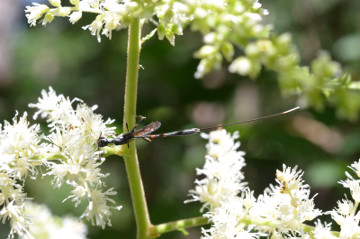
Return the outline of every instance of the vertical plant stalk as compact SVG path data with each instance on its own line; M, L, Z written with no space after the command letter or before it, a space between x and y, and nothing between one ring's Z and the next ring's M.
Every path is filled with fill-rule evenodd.
M140 39L141 33L141 25L139 19L133 19L129 27L128 34L127 66L124 102L124 116L123 127L124 131L127 131L127 123L130 130L135 124L136 109L137 97L138 73L139 67L139 59L141 47L141 43ZM134 142L130 142L129 147L124 146L124 155L125 163L133 205L137 228L137 239L142 239L147 238L147 231L151 224L150 220L140 171L136 149Z

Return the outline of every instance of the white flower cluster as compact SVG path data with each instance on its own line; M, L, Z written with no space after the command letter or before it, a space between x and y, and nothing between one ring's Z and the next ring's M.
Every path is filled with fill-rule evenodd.
M133 16L132 15L139 11L139 5L136 1L98 0L70 0L71 6L62 6L60 0L48 0L52 6L51 8L46 5L34 3L32 6L27 6L25 11L28 22L31 26L35 26L37 21L42 18L42 24L45 25L50 22L56 17L69 17L69 21L73 24L80 20L83 12L88 12L96 14L98 15L92 23L84 27L84 29L89 29L93 35L96 35L99 42L101 42L100 33L110 38L113 30L127 27Z
M49 135L40 135L40 125L29 125L26 112L18 119L17 113L12 124L6 121L0 132L0 217L2 221L9 220L11 225L11 231L9 237L13 238L15 233L30 238L29 229L30 220L24 215L24 202L26 195L23 190L23 186L26 176L35 177L37 173L35 166L44 165L50 169L45 175L52 175L54 179L54 187L60 187L64 182L73 187L72 194L66 199L71 199L77 205L82 201L89 203L82 216L98 226L104 227L110 224L111 207L107 204L115 202L109 197L116 194L112 188L105 190L103 179L109 175L101 173L99 167L105 160L99 156L97 141L101 134L107 136L114 134L114 128L106 126L114 121L111 120L103 121L101 116L94 113L96 106L90 108L77 99L72 101L62 95L57 95L51 87L48 92L42 90L42 96L36 104L28 105L39 110L34 114L34 120L39 116L46 118L50 129ZM75 101L79 103L75 109L71 106Z
M28 201L25 204L25 213L31 218L32 224L30 230L31 235L37 239L60 239L64 238L75 239L86 239L87 230L86 225L82 222L72 217L67 216L62 218L52 215L51 211L44 205L35 204ZM19 239L28 239L24 236L20 236Z
M331 231L331 223L321 223L320 220L316 222L315 227L314 234L314 238L319 239L351 239L360 238L360 213L359 209L360 197L360 159L358 162L354 162L349 168L356 174L356 179L348 172L345 173L348 178L344 181L339 181L344 187L349 189L352 200L347 198L337 201L337 207L334 209L325 213L330 215L335 222L340 228L340 231L335 233L336 232Z
M310 196L310 187L303 182L302 178L303 172L292 169L284 165L282 170L277 171L276 176L278 185L267 188L264 193L257 198L255 198L252 191L242 181L244 178L240 170L245 164L243 157L244 153L236 150L240 144L233 141L239 136L236 134L232 136L224 130L212 132L205 136L209 138L209 142L207 146L208 153L206 157L206 161L203 169L198 169L196 174L205 176L205 178L195 181L196 186L195 189L190 191L193 200L202 202L209 211L204 216L209 218L212 224L211 229L202 229L204 239L247 238L260 238L266 236L273 238L309 238L308 231L304 229L304 222L309 222L322 214L321 211L315 208L313 200Z
M75 206L79 205L81 201L87 201L88 205L82 216L89 220L94 224L104 227L111 224L110 217L111 213L109 203L114 203L114 201L108 197L117 194L112 188L105 191L101 190L104 185L103 179L109 175L100 172L99 166L103 163L104 159L99 160L99 154L97 146L97 140L102 135L114 135L114 127L106 127L114 121L112 120L103 121L101 116L93 112L97 107L96 105L91 108L84 104L78 99L71 100L58 94L50 87L48 92L42 90L42 96L36 104L29 104L30 107L39 109L34 115L34 120L39 116L47 119L48 124L51 129L49 134L46 138L51 142L48 146L48 154L54 159L45 162L50 170L47 174L54 176L54 186L60 187L64 182L73 187L72 195L67 198L75 202ZM75 101L80 102L75 110L72 105Z
M174 0L159 1L159 2L149 0L140 2L132 0L70 0L71 6L62 6L60 0L49 0L52 7L42 4L33 3L33 6L27 6L25 11L28 22L31 26L35 26L37 21L41 19L43 26L50 22L56 17L69 17L69 21L73 24L81 19L83 12L89 12L97 15L92 23L83 27L83 29L89 29L92 35L96 35L99 42L101 41L101 34L111 39L113 30L118 30L126 28L134 18L138 18L144 21L150 21L156 24L160 40L166 36L170 43L174 45L174 34L181 35L184 22L188 19L183 12L184 5ZM158 18L158 23L153 19Z
M35 3L31 6L27 6L25 11L30 25L34 27L39 19L44 26L56 17L68 17L70 22L74 24L82 17L83 11L96 14L95 20L82 28L90 30L92 35L96 35L99 42L101 41L101 34L111 39L112 31L127 28L133 19L137 18L143 22L150 22L155 25L155 29L141 40L146 41L157 31L160 41L166 37L170 44L175 45L175 35L182 35L184 27L190 23L192 30L201 32L204 36L205 45L195 53L195 57L200 58L200 63L195 74L195 78L201 78L212 70L220 67L223 58L229 62L233 62L233 56L235 51L234 46L243 49L252 39L267 38L271 27L262 23L262 17L268 13L257 0L187 0L183 1L173 0L154 1L150 0L141 1L129 0L70 0L71 6L62 6L60 0L49 0L52 7ZM251 67L250 62L238 58L228 69L232 72L237 72L244 75L248 75Z
M233 64L236 60L233 59L236 49L243 49L254 39L268 38L271 27L270 25L265 25L262 21L263 16L268 14L268 11L262 7L258 0L198 0L200 1L187 0L185 4L188 6L191 19L191 29L199 31L204 35L204 40L205 44L195 53L195 57L201 59L194 76L197 78L201 78L210 72L214 69L220 69L222 64L223 59ZM246 71L249 67L247 62L241 61L241 71ZM228 69L232 72L236 72L232 66Z
M28 229L29 229L30 221L23 212L26 195L24 192L23 186L26 176L36 176L37 172L35 166L40 165L42 161L40 157L44 151L44 144L40 144L39 132L40 128L39 125L34 125L30 126L27 120L27 115L25 112L18 120L18 113L14 116L12 124L6 121L5 122L3 127L0 125L0 196L0 218L2 221L9 220L11 227L9 238L13 238L15 234L30 236Z
M327 213L331 215L332 219L340 226L340 233L339 237L332 237L335 238L360 238L360 212L358 207L360 202L360 160L352 164L349 168L356 174L356 178L352 177L350 173L346 172L347 179L344 181L339 181L342 185L350 190L351 197L353 201L346 198L342 200L337 202L337 208ZM331 229L327 229L328 232Z
M245 185L242 181L244 177L240 170L245 166L245 161L243 157L245 153L241 151L236 151L240 145L240 143L234 140L238 138L238 134L231 135L224 130L214 131L208 134L202 134L202 136L209 139L209 142L206 146L208 152L206 156L206 161L204 167L201 169L196 169L197 175L201 175L205 176L203 179L195 181L196 186L194 190L189 190L193 199L187 201L199 201L204 203L203 209L204 207L212 208L219 207L224 200L236 197L238 193L244 189Z

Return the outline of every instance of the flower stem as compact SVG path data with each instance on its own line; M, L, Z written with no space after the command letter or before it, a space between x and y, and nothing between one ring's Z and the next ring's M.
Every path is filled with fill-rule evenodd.
M258 226L264 228L268 227L267 231L271 231L277 229L275 228L280 228L283 226L279 226L283 223L275 220L270 220L266 219L262 220L263 219L256 219L244 218L240 220L239 220L238 224L243 223L247 225L257 225L254 227ZM301 231L306 232L309 236L310 239L314 239L315 238L314 235L315 227L313 226L308 225L302 222ZM336 231L331 231L331 234L337 237L339 237L339 235L340 233Z
M193 218L186 219L180 220L178 220L171 222L155 225L150 228L149 235L150 238L157 237L161 234L177 230L181 231L185 231L184 229L186 228L204 225L209 223L207 218L203 217L197 217Z
M125 156L124 152L124 148L128 146L126 145L121 145L119 146L114 146L110 147L108 146L101 148L102 152L102 157L106 157L105 158L109 156L110 155L124 156Z
M127 67L124 102L124 118L123 127L124 131L128 131L128 127L131 129L135 124L137 96L138 75L140 50L141 42L140 43L141 28L139 19L133 19L129 27L128 36ZM132 141L127 148L123 146L125 163L134 210L137 227L137 239L142 239L147 238L146 234L147 230L151 225L144 191L139 166L135 145Z

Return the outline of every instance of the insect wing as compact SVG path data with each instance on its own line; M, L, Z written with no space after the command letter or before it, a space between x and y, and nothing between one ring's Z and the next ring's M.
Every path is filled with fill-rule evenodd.
M134 137L139 137L149 134L158 129L161 125L161 123L157 121L155 122L153 122L134 132Z

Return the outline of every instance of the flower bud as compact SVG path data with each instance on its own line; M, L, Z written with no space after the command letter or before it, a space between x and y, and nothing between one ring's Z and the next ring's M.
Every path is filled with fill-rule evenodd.
M48 23L52 22L54 18L54 15L51 13L47 13L47 15L46 13L42 22L42 26L43 24L44 26Z
M27 19L28 17L28 22L31 26L35 26L36 25L36 21L43 16L43 14L47 13L49 11L49 7L43 4L33 4L33 6L27 6L25 10L26 14Z
M69 19L69 21L73 24L77 22L82 16L82 12L80 11L75 11L77 12L72 12L74 13L70 14Z
M79 0L69 0L69 2L73 5L78 6L79 4Z
M164 25L163 24L159 24L158 29L157 27L158 36L159 40L162 40L164 38L166 30Z
M217 48L215 46L211 45L206 45L202 46L195 54L195 57L198 58L204 58L214 54L217 52Z
M237 73L240 75L244 75L242 76L249 75L251 72L252 68L252 64L250 60L248 58L244 57L239 57L233 61L230 65L229 67L229 71L232 73Z
M233 45L229 42L224 42L221 47L221 52L227 61L231 61L234 54L234 50Z
M56 7L60 7L61 5L61 1L59 0L49 0L49 2L52 6Z

